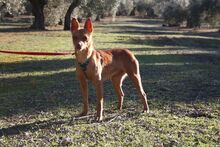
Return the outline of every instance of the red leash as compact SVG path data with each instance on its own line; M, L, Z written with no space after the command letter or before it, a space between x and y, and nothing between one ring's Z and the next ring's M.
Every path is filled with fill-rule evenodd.
M51 56L66 55L73 55L76 53L70 52L26 52L12 51L0 50L0 53L16 54L21 55L27 55L42 56Z

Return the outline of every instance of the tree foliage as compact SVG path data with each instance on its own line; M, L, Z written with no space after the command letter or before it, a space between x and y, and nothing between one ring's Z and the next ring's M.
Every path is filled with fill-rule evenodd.
M167 22L169 26L180 26L181 23L185 20L186 20L187 16L187 12L180 4L176 3L173 3L169 5L164 9L163 16L164 20L165 18L166 24Z
M154 11L153 7L156 3L152 0L134 0L134 8L132 12L132 15L143 17L153 17L157 16L155 14L155 9Z
M206 22L213 26L220 20L218 17L220 14L220 1L218 0L191 0L189 8L189 13L187 21L187 26L190 27L198 27L200 26L202 22Z
M24 0L0 0L0 18L5 16L7 14L12 16L21 14L25 12L25 4L28 2Z
M97 20L98 20L102 17L109 16L115 16L121 1L122 0L86 0L82 3L81 8L82 8L80 12L82 13L80 15L83 17L91 17Z
M48 0L47 6L46 4L44 11L45 19L45 25L49 26L56 25L60 23L62 24L63 20L64 22L64 17L67 10L69 6L70 1L69 3L64 0Z
M117 15L119 16L123 15L121 16L127 16L131 15L131 13L135 6L134 3L134 1L130 0L121 0L120 4L117 11Z
M219 22L220 8L220 1L218 0L189 0L188 2L183 0L173 1L175 0L170 0L170 2L167 2L162 14L165 20L168 24L175 25L179 25L183 22L186 21L187 23L187 27L191 27L189 28L196 27L200 27L203 22L207 23L213 26L214 26Z

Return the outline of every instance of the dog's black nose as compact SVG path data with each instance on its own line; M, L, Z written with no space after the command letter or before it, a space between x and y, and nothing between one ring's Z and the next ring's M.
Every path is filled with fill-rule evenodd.
M79 44L77 44L76 47L76 49L80 50L81 49L81 45Z

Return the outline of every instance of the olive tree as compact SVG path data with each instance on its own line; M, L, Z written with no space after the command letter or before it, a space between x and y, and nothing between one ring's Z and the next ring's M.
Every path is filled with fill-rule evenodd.
M170 26L180 26L182 22L183 23L186 20L187 16L187 10L182 7L181 4L177 3L172 3L168 5L167 5L162 15L166 23Z
M175 25L179 25L183 22L186 21L187 27L191 28L196 27L200 27L202 23L207 23L213 26L214 26L219 23L220 7L220 1L218 0L168 0L164 5L162 15L165 20L168 24Z
M81 8L82 10L80 12L82 17L91 17L97 19L95 20L100 20L100 18L107 16L112 16L113 20L114 21L116 14L117 11L121 0L86 0L82 3Z
M29 0L30 4L31 2L32 9L32 13L34 16L34 20L32 25L31 26L32 29L43 30L45 29L45 25L44 10L45 5L48 3L48 0Z
M218 0L191 0L188 9L187 26L188 27L192 28L193 27L200 27L201 23L205 22L206 23L210 24L211 26L215 26L220 21L219 17L220 13L220 1Z
M131 15L131 13L134 8L134 1L132 0L121 0L120 4L117 11L117 15L127 16Z
M70 27L71 15L76 7L77 7L81 4L82 0L72 0L72 1L67 10L64 18L64 30L70 30Z

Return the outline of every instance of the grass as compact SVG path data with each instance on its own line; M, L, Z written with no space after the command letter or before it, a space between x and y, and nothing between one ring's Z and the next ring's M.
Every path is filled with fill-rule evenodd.
M102 49L118 47L121 48L129 48L136 56L140 63L140 67L144 89L148 92L151 112L147 114L140 113L142 108L135 89L128 79L124 82L123 88L125 93L124 111L119 113L116 108L117 104L117 98L110 82L105 82L105 100L104 121L100 123L95 122L93 116L95 112L95 90L89 82L89 89L90 113L88 117L74 118L81 111L82 103L78 82L75 77L74 57L69 56L49 57L20 56L16 55L0 54L0 146L59 146L63 145L72 146L190 146L219 146L220 140L220 54L220 34L215 32L195 32L172 28L165 28L161 27L161 20L149 20L129 18L123 18L114 23L102 22L95 24L94 42L97 49ZM61 30L40 32L23 29L30 24L20 23L7 23L6 27L4 23L0 23L0 49L4 49L20 51L59 51L72 49L71 34Z

